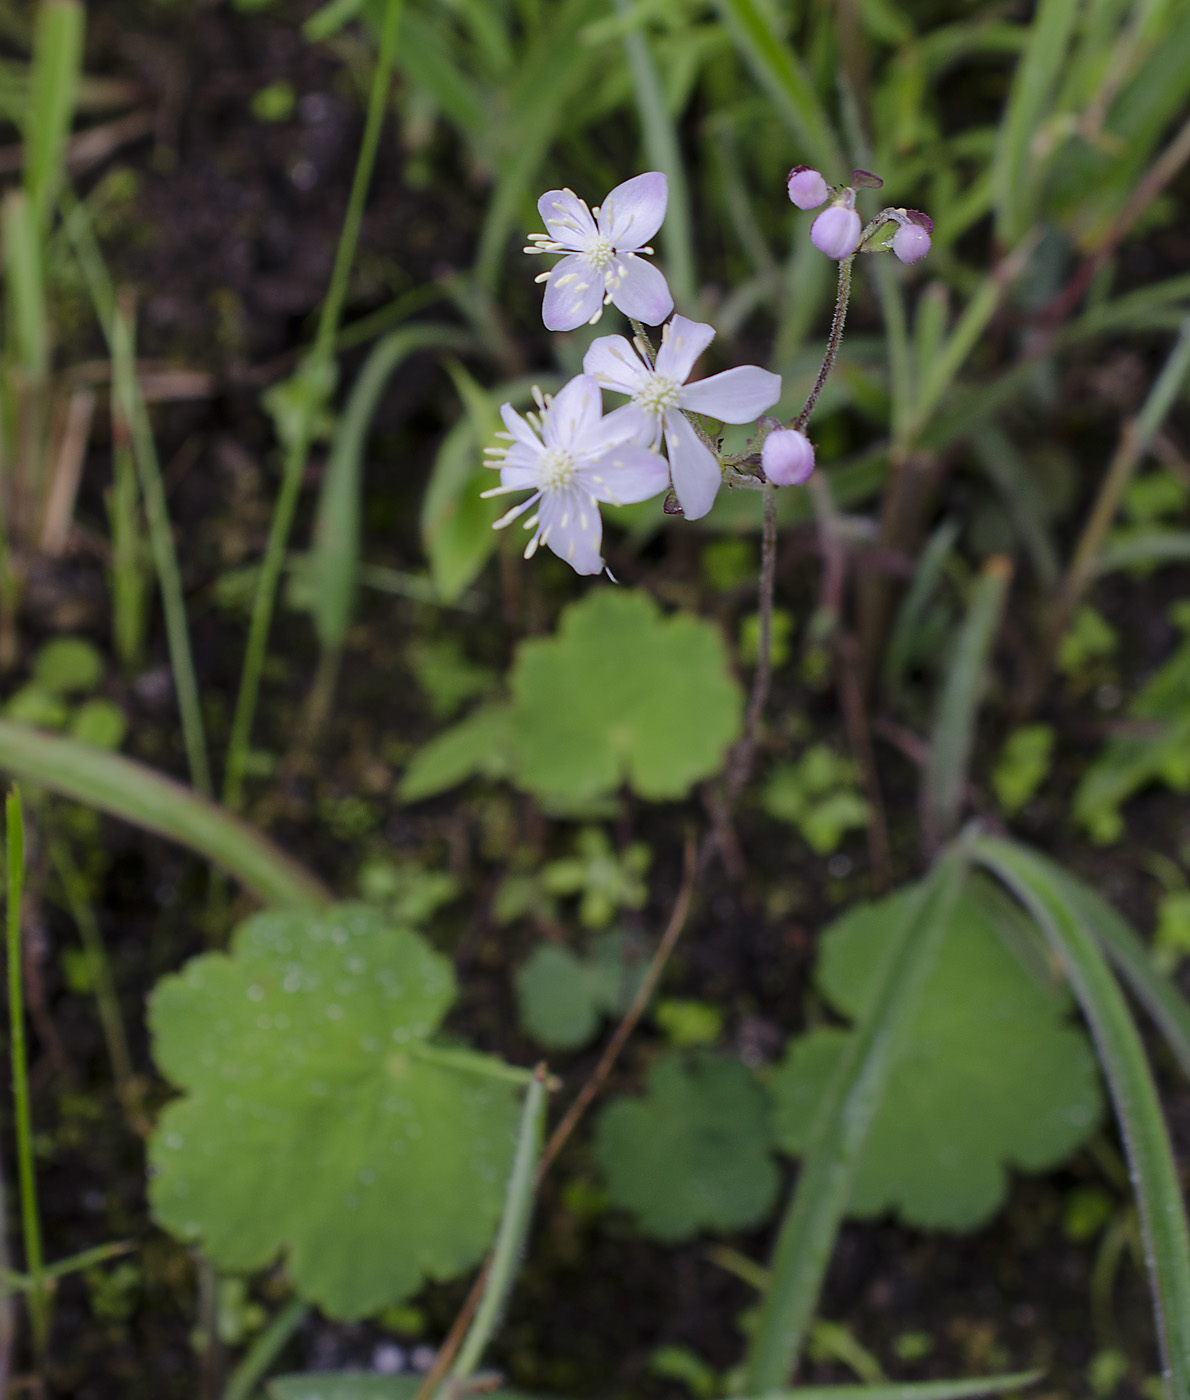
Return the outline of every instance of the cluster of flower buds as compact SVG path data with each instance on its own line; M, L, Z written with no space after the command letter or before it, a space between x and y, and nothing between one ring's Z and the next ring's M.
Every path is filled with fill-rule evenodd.
M819 250L832 259L843 260L855 254L863 242L865 232L856 208L856 190L864 188L881 188L883 180L864 170L853 170L850 185L831 189L818 170L799 164L788 173L787 189L790 200L799 210L817 209L833 195L830 206L816 218L811 228L811 240ZM931 247L932 220L920 211L886 207L869 226L870 233L892 222L897 226L891 241L891 250L903 263L914 263L926 255Z

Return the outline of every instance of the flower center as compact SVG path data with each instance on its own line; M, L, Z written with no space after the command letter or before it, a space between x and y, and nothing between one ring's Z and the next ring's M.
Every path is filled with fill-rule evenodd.
M653 372L634 396L633 402L651 413L661 414L667 410L678 406L682 386L677 380Z
M544 451L539 458L537 468L539 485L543 491L554 491L570 486L575 479L576 465L573 455L564 449L552 448Z
M600 271L605 271L612 262L615 256L615 246L609 238L602 234L598 234L591 241L586 251L586 257L593 267Z

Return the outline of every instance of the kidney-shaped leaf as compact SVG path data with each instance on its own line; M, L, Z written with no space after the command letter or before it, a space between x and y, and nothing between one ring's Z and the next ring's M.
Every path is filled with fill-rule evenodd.
M741 1063L705 1051L692 1056L670 1053L658 1060L651 1070L645 1098L624 1097L609 1104L598 1121L595 1150L613 1203L634 1213L643 1231L666 1243L689 1238L703 1228L730 1230L757 1225L770 1212L778 1186L778 1174L771 1152L767 1103L754 1075Z
M716 773L740 727L741 699L720 635L710 623L687 615L663 618L653 601L640 592L601 590L565 610L556 636L521 643L511 676L513 704L510 722L516 781L540 796L578 802L613 790L626 780L645 799L664 800L682 797L695 782Z
M227 1270L259 1269L285 1248L297 1290L335 1317L359 1317L408 1295L427 1278L447 1278L477 1263L495 1231L514 1148L519 1072L485 1056L428 1043L455 994L451 966L416 934L392 926L382 913L364 906L346 905L317 912L271 912L256 916L238 928L230 954L204 954L158 984L150 1003L150 1019L157 1065L185 1095L166 1107L150 1142L151 1202L157 1222L184 1239L200 1239L214 1263Z
M970 1229L986 1220L999 1207L1007 1188L1006 1165L1036 1171L1054 1166L1088 1138L1101 1119L1103 1104L1093 1055L1082 1032L1068 1022L1069 998L1046 987L1008 946L1008 941L1027 949L1031 931L1015 905L984 880L973 880L964 891L905 1036L864 1147L850 1205L852 1215L870 1216L894 1209L909 1223L935 1228ZM864 1016L877 948L907 891L851 909L824 934L817 981L836 1009L855 1019ZM851 1033L837 1028L818 1028L795 1040L769 1084L776 1098L776 1130L780 1144L795 1155L805 1148L816 1107Z

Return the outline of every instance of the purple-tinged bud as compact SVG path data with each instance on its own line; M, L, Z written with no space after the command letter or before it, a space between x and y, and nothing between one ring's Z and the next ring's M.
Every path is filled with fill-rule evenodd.
M800 485L806 481L814 470L815 460L815 449L803 432L793 429L778 429L769 434L762 447L761 462L766 479L771 483L778 486Z
M817 217L812 226L810 235L813 245L827 256L837 260L845 259L856 251L861 237L862 227L859 215L854 208L848 208L841 204L834 204Z
M789 198L799 209L809 210L819 207L828 197L829 189L823 177L816 169L803 165L794 167L789 173L787 184Z
M924 227L914 221L899 226L892 239L892 250L902 263L911 264L927 255L931 246L931 237Z

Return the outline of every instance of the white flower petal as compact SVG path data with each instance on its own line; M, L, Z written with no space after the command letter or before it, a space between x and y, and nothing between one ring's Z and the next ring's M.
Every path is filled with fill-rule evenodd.
M570 254L560 260L550 272L543 303L543 322L550 331L570 331L590 321L601 311L604 294L604 278L584 254Z
M585 444L591 457L596 457L616 445L630 445L655 448L660 441L661 427L659 416L632 403L622 406L606 416L586 437Z
M542 542L581 575L599 574L604 566L601 552L602 524L597 501L580 488L572 487L568 490L545 495L540 504L538 532Z
M537 489L539 484L536 467L530 467L519 465L504 465L500 471L500 483L502 488L509 489Z
M543 439L547 447L579 452L587 450L586 439L600 423L602 415L602 403L599 385L593 377L587 374L581 374L572 379L554 396L548 411L542 418Z
M686 518L692 520L706 515L712 506L722 481L722 475L717 461L686 418L679 411L665 414L665 435L674 490Z
M621 251L631 251L641 248L656 234L665 216L668 197L668 180L663 172L648 172L624 182L611 191L601 205L598 221L600 231Z
M540 439L525 419L507 402L500 406L500 414L507 430L517 442L536 454L540 454L542 447Z
M624 336L606 336L594 340L586 353L583 363L584 372L594 376L602 386L632 396L650 372Z
M566 248L576 251L585 251L598 232L594 218L585 202L568 189L546 191L539 199L537 205L539 212L552 239Z
M687 386L682 391L681 406L724 422L737 424L751 422L779 399L781 392L781 376L754 366L738 366Z
M623 444L593 462L582 464L579 475L583 488L598 500L613 504L629 504L649 499L664 490L669 485L669 465L659 454L634 444Z
M673 310L673 299L664 276L656 267L629 253L616 258L616 266L619 277L615 283L607 282L613 303L624 315L649 325L660 325Z
M715 332L710 325L695 322L676 314L663 331L662 340L657 357L656 372L683 385L688 378L697 359L713 340Z

